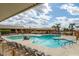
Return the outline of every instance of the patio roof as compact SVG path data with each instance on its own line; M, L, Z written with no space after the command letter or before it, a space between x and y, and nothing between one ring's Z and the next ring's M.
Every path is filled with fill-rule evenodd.
M0 21L6 20L8 18L22 12L26 10L30 10L29 9L38 5L38 3L0 3Z

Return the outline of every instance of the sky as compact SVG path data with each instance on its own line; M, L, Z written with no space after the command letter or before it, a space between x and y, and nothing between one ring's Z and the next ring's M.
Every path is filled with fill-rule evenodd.
M27 11L25 11L21 13L7 19L1 22L0 23L0 24L7 25L17 25L22 26L28 28L26 27L39 28L44 28L51 27L56 24L60 24L62 28L67 27L68 27L70 23L74 23L79 24L79 3L71 3L73 4L69 3L44 3L46 4L42 4L38 6Z

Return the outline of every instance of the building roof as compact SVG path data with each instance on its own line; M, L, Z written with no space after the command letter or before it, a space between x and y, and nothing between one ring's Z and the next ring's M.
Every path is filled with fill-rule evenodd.
M0 25L0 29L27 29L40 30L54 30L56 28L28 28L30 27L25 28L25 27L18 25L14 26L16 25L12 26L14 25Z
M15 25L17 26L9 25L0 25L0 29L24 29L24 27L22 26Z

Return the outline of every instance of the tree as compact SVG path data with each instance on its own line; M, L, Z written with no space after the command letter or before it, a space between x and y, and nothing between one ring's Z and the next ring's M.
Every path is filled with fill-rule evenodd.
M57 30L59 35L60 31L60 24L56 24Z
M56 28L56 30L58 33L59 35L60 33L60 24L56 24L53 26L51 27L54 28L52 27Z
M74 29L74 27L75 23L70 23L69 26L70 32L71 30L71 35L73 35Z

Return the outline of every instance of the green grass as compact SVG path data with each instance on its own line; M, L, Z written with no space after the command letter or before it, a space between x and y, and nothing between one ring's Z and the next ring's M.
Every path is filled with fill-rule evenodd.
M0 33L3 34L7 34L11 32L11 30L7 29L0 29Z

